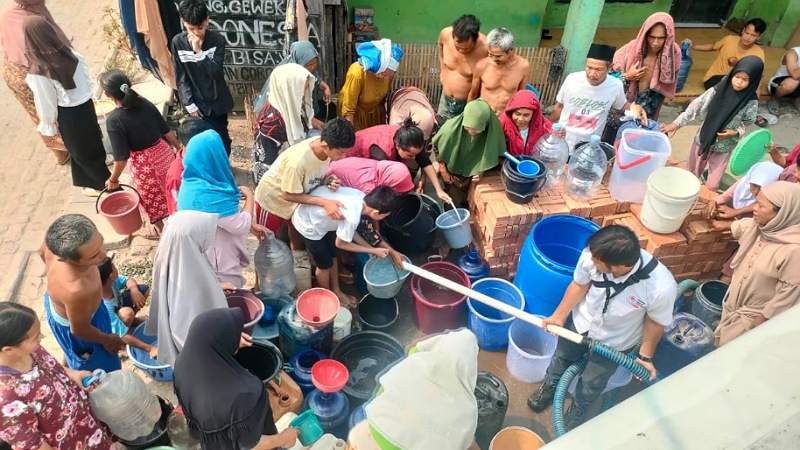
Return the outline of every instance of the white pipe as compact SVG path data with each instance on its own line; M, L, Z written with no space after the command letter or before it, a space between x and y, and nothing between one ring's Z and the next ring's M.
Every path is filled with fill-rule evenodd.
M403 268L408 271L461 294L469 297L486 305L515 317L520 320L538 327L542 329L542 320L538 317L522 310L501 302L486 295L456 283L448 279L404 261ZM550 325L546 331L573 342L580 344L583 340L583 336L579 334L564 328Z

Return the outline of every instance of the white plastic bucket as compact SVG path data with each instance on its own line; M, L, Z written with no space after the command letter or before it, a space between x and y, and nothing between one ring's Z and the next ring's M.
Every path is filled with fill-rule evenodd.
M664 133L640 129L627 129L622 132L621 138L615 146L616 153L608 187L613 198L619 201L641 203L644 199L647 187L647 180L652 173L665 165L671 153L671 146L669 140Z
M699 197L701 185L699 179L689 171L678 167L662 167L653 172L647 181L647 190L644 200L640 219L644 226L657 233L667 234L677 231L696 203Z
M335 342L339 342L351 333L352 314L346 307L340 307L338 312L334 319L333 339Z
M509 338L506 362L509 373L517 380L527 383L534 383L541 382L544 378L548 367L556 349L557 341L556 337L538 327L516 319L509 328Z

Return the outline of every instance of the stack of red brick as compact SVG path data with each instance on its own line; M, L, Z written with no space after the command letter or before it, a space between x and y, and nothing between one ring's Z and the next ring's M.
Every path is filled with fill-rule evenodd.
M705 280L719 275L725 262L736 248L729 232L718 232L712 229L708 221L702 218L702 212L709 201L713 201L716 195L703 186L700 199L678 232L667 234L658 234L644 227L640 220L641 205L614 201L604 184L596 197L588 202L577 201L566 195L561 188L541 190L534 200L525 206L508 201L499 175L487 175L470 192L469 200L474 238L479 251L489 264L491 276L512 278L515 274L523 245L535 223L542 218L557 214L570 214L588 218L599 225L619 224L628 226L639 236L642 247L654 255L669 268L678 281L685 279Z

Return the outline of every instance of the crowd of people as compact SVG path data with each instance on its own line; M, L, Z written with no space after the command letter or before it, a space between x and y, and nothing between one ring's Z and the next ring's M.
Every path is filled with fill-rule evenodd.
M513 33L502 27L483 35L475 15L460 16L438 36L442 95L436 108L418 87L390 88L404 52L388 38L361 44L334 103L333 91L318 70L320 54L308 40L295 42L256 97L251 184L238 186L231 170L228 115L234 104L224 78L225 37L209 28L209 12L203 0L183 0L178 8L185 31L171 41L178 100L188 114L174 133L152 103L136 93L128 76L117 70L106 71L98 78L104 94L116 104L106 123L115 161L109 170L94 109L88 65L59 28L41 0L15 0L3 14L0 39L5 51L4 77L59 164L71 163L73 184L89 195L120 189L120 175L127 169L149 223L141 236L158 240L151 287L118 272L94 223L84 216L71 214L54 219L39 253L47 268L44 318L65 355L63 367L39 345L43 334L36 314L24 306L0 302L0 438L16 449L109 449L113 444L110 433L93 415L79 381L92 370L119 371L121 347L129 344L174 367L176 393L192 434L208 449L291 447L298 431L277 433L263 384L232 359L238 348L252 344L237 309L228 309L226 294L246 287L243 271L251 262L245 239L287 230L292 249L306 249L314 261L316 284L335 293L343 306L354 307L357 301L340 288L341 252L367 253L402 265L403 256L380 236L380 221L396 208L399 195L431 187L441 201L464 206L470 186L500 163L503 152L532 156L534 144L558 123L570 149L619 125L621 115L655 120L665 99L674 97L681 55L672 18L664 12L651 15L633 40L621 48L592 44L583 70L566 76L549 118L544 117L537 93L529 88L530 62L515 53ZM729 229L741 245L724 270L732 283L716 335L721 346L794 305L800 297L800 197L800 145L787 157L771 147L772 162L761 162L705 211L716 229ZM630 228L609 225L592 235L558 309L543 324L562 326L626 352L638 346L639 360L655 377L652 355L665 327L670 324L677 285L668 270L643 248ZM756 118L758 88L764 71L764 52L755 44L766 26L760 19L750 20L741 35L692 49L721 51L705 80L707 91L673 122L660 127L667 134L692 122L702 123L690 151L689 167L698 177L707 169L707 187L717 189L733 148ZM580 424L616 368L610 361L590 354L568 418L568 428ZM552 400L557 381L569 365L585 356L587 348L560 339L546 378L527 403L541 413ZM791 49L769 87L776 97L796 96L799 49ZM144 322L145 333L158 338L157 348L136 338L131 331ZM149 301L149 317L139 315Z

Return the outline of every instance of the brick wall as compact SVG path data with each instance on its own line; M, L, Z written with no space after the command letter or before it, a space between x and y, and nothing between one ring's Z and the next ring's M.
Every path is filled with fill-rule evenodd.
M555 189L543 189L533 201L525 205L518 205L507 199L500 177L497 173L489 173L470 190L469 198L473 232L478 250L489 263L491 276L510 278L514 277L522 248L534 224L543 218L558 214L570 214L587 218L602 226L617 224L628 226L636 233L643 248L654 255L671 271L678 281L685 279L703 280L718 277L725 262L737 247L729 232L716 232L702 216L702 211L717 195L702 186L700 199L678 232L667 234L656 233L644 227L640 221L641 205L618 202L612 198L605 183L595 198L588 202L579 201L570 197L559 187Z

